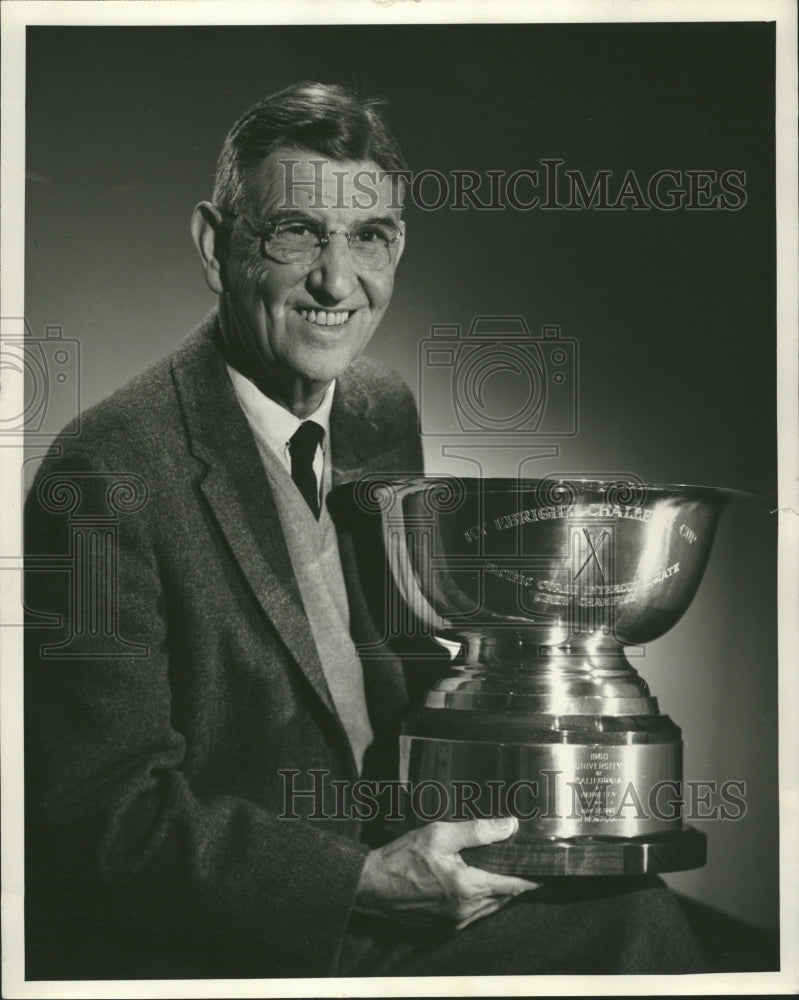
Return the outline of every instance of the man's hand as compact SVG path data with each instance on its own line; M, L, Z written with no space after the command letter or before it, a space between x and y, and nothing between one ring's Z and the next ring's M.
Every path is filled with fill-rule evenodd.
M460 929L470 923L495 911L519 893L538 888L538 884L519 878L495 874L467 865L457 852L465 848L489 844L506 838L518 829L518 821L514 817L499 819L481 819L459 822L437 822L406 834L369 855L363 870L356 898L356 909L407 923L442 924Z

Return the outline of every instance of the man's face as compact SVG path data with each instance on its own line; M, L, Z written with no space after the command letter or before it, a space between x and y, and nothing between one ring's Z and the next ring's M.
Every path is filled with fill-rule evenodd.
M390 178L380 179L380 168L372 162L332 162L317 154L284 149L273 152L250 177L242 212L251 219L269 222L278 218L291 226L296 218L301 233L303 219L320 224L325 231L338 233L377 219L392 220L402 235L391 247L389 263L377 270L360 266L343 235L333 235L313 263L284 263L263 252L260 230L245 218L236 219L226 261L228 286L236 323L249 349L279 382L327 383L342 375L368 344L391 300L396 266L404 246L404 228Z

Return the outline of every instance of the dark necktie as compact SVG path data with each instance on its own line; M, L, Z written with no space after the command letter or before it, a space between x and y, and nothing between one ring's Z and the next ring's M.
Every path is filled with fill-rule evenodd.
M292 478L317 519L320 515L319 494L319 486L313 468L313 463L317 449L324 437L324 429L313 421L309 420L302 423L290 440L289 445Z

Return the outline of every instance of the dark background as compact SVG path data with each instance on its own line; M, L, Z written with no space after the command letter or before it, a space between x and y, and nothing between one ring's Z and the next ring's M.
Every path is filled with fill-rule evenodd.
M521 314L533 329L552 322L579 345L579 434L570 438L530 438L530 445L559 445L558 455L530 463L527 473L624 471L652 481L734 486L763 496L776 490L774 155L774 31L770 24L486 25L139 28L28 28L27 54L26 315L36 337L55 324L80 351L80 406L93 404L169 350L213 307L187 231L192 207L211 193L216 156L227 130L248 104L301 78L354 84L363 94L388 98L390 121L414 171L539 169L541 158L558 157L590 179L598 169L613 170L612 190L631 168L643 182L660 169L745 170L748 201L740 211L426 211L409 206L407 250L399 268L394 301L368 352L399 370L416 391L426 383L417 355L433 324L467 323L477 314ZM707 867L668 878L675 887L737 916L771 928L778 922L777 848L776 529L767 502L733 507L724 517L705 580L685 619L637 662L662 706L684 730L687 779L745 781L748 812L742 822L697 821L710 839ZM45 444L78 405L72 390L52 393L39 440ZM463 442L455 432L426 440L430 471L471 472L443 454L442 445ZM497 450L482 456L485 472L512 475ZM447 394L423 402L446 421ZM31 447L28 477L41 450Z

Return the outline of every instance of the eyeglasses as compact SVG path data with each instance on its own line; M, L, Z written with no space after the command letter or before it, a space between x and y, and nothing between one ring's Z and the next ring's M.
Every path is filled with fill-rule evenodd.
M392 248L402 235L400 229L390 220L374 220L356 226L351 230L337 230L329 231L320 223L308 217L291 217L274 221L258 220L244 214L220 210L224 216L232 220L240 218L259 234L262 253L278 262L306 266L313 264L335 234L346 237L349 250L357 266L366 270L381 270L390 263Z

